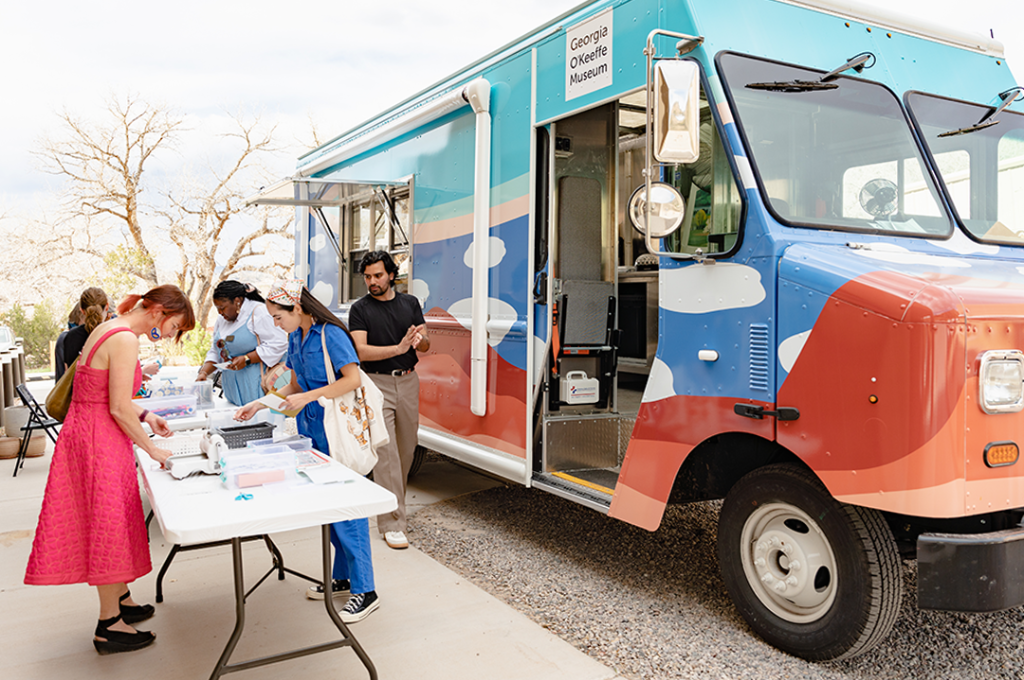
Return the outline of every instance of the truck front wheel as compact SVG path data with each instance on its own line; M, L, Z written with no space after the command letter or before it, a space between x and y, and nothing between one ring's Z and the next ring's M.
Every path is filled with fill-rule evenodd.
M752 629L769 643L792 654L813 661L839 660L862 654L886 638L898 616L902 594L902 580L899 556L889 528L879 511L838 503L809 471L798 466L784 464L764 467L747 474L728 492L719 520L717 550L721 572L732 601Z

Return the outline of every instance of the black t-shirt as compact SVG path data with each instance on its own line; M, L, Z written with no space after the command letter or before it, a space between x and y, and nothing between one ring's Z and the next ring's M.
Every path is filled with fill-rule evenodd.
M80 354L90 334L86 329L84 325L79 325L69 331L65 337L64 344L64 360L65 364L70 365Z
M55 362L54 369L54 380L59 381L61 377L66 370L66 365L64 359L64 344L69 331L65 329L58 337L55 343L54 352L54 358Z
M421 304L415 296L396 292L396 297L388 301L380 301L368 294L354 302L349 312L349 331L365 331L367 335L367 344L374 346L389 346L399 344L411 326L424 324ZM415 348L411 348L404 354L381 361L367 361L360 364L366 373L389 373L395 370L407 370L413 368L418 360Z

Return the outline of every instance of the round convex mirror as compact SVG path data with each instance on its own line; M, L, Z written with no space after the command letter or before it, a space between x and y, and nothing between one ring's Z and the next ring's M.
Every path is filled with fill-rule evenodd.
M664 238L671 234L679 228L685 215L685 202L679 191L672 185L662 182L654 182L651 186L650 217L652 238ZM642 234L646 233L646 218L645 214L646 198L646 185L640 185L630 197L628 210L630 220L634 228Z

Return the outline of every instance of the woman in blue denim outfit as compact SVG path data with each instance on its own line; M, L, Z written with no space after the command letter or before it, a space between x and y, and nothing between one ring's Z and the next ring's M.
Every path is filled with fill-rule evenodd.
M329 453L329 446L324 428L324 410L317 400L321 395L333 399L359 387L358 357L348 332L343 323L312 295L299 279L276 282L268 293L266 307L276 325L288 333L287 367L291 370L291 383L277 391L286 398L280 409L288 411L299 410L296 420L299 433L311 438L316 449ZM331 541L335 548L333 591L335 596L350 595L349 600L338 613L344 622L349 623L360 621L379 606L379 600L375 592L369 533L369 522L366 518L334 523L331 527ZM325 335L332 366L336 373L336 382L328 384L321 335ZM240 420L249 420L263 405L255 400L239 409L235 417ZM323 585L315 585L306 592L309 599L324 599Z

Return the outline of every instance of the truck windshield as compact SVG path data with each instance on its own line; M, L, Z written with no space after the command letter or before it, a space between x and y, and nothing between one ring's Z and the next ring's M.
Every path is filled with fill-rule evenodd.
M944 236L951 232L952 224L942 205L938 191L926 167L900 102L890 90L874 82L842 76L830 80L831 89L818 84L824 72L725 52L718 57L718 64L733 104L734 114L750 153L752 167L759 177L764 199L778 219L792 225L855 231Z
M948 99L919 92L911 92L906 95L907 105L940 174L960 224L977 238L996 243L1024 245L1024 115L1006 110L989 119L995 107ZM983 120L997 120L997 124L971 129ZM972 131L955 134L966 129Z

